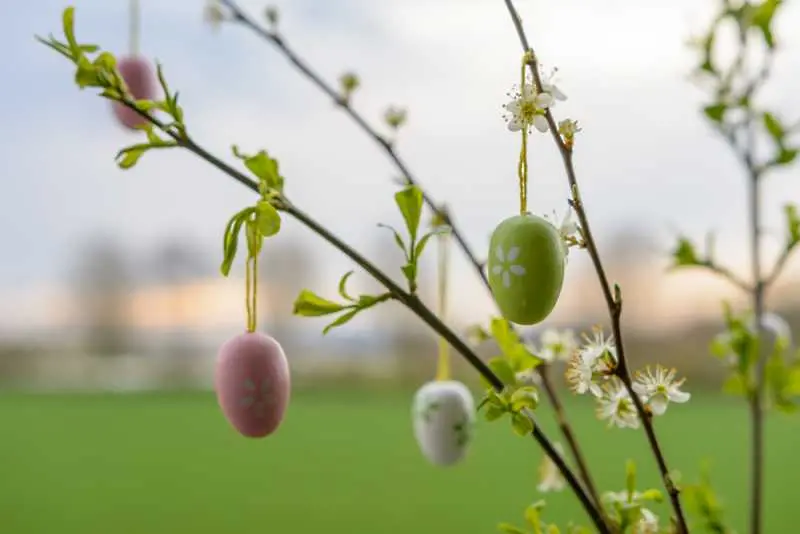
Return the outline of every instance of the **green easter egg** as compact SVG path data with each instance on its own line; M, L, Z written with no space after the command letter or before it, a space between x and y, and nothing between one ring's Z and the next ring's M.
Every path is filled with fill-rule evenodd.
M488 269L489 282L500 311L507 320L521 325L532 325L543 321L554 309L562 289L565 266L565 253L562 238L554 226L543 218L530 214L512 216L501 222L491 236Z

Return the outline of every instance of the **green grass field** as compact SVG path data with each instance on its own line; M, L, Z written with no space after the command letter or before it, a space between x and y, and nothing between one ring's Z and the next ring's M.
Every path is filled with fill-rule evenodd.
M253 534L278 533L376 534L493 533L498 521L518 521L524 506L536 499L536 466L541 455L532 439L515 437L506 423L480 423L470 457L459 466L445 470L427 465L418 453L410 431L410 394L296 393L284 426L271 439L247 440L230 430L210 394L84 395L0 394L0 534ZM657 427L672 465L691 480L704 459L711 459L714 482L724 498L733 524L742 532L747 512L747 417L738 400L711 397L673 408ZM624 486L623 460L635 457L647 482L656 481L642 432L610 430L593 418L591 405L579 399L566 404L599 482L606 489ZM797 444L800 421L776 415L768 423L767 533L772 534L796 532L800 513L795 489L800 473ZM551 518L586 520L569 493L547 496ZM543 408L540 417L550 434L554 434L550 415Z

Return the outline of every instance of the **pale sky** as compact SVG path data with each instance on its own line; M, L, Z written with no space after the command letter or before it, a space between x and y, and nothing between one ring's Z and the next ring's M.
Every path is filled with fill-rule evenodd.
M632 225L652 233L654 247L666 254L676 229L700 239L708 229L718 230L720 255L736 266L744 266L746 249L744 180L729 149L710 130L699 114L703 93L686 79L694 60L684 43L701 26L716 0L645 1L641 0L518 0L531 41L546 68L558 66L560 86L570 99L555 108L556 117L578 119L584 129L577 142L576 165L589 215L601 244L617 229ZM4 177L0 184L0 241L5 249L0 268L0 293L60 284L77 244L101 228L117 236L134 250L145 250L164 235L183 233L204 246L213 262L219 261L221 234L228 217L254 199L248 191L189 154L176 151L147 155L133 171L121 172L112 159L117 150L139 138L115 125L107 102L73 86L71 68L64 59L35 42L32 35L59 31L63 1L41 0L4 5L0 25L0 44L6 52L0 71L4 86L0 109L6 125L0 132ZM285 39L330 81L349 68L363 78L354 106L377 122L388 103L409 107L409 122L398 140L398 150L435 198L448 201L476 251L485 247L494 225L517 210L516 167L520 139L507 131L501 115L507 92L517 80L520 49L502 0L276 0ZM142 53L163 63L170 85L180 91L188 125L198 143L227 158L233 142L246 151L266 148L279 159L293 201L361 249L368 250L376 240L378 222L400 224L392 200L396 171L371 141L271 47L243 28L226 25L215 33L202 22L203 0L142 1ZM788 5L777 33L784 46L768 96L789 117L800 117L800 33L800 6ZM548 136L536 135L530 150L530 203L535 212L563 211L568 190L558 154ZM120 0L75 1L78 38L121 54L127 45L127 2ZM778 232L783 200L800 201L797 170L770 178L765 197L766 223ZM336 277L352 267L339 253L318 241L311 241L328 277L317 284L333 291ZM318 239L293 221L286 221L281 239ZM473 302L477 284L463 282L463 300ZM259 15L264 3L244 0L240 3ZM457 277L464 282L471 274L459 260ZM587 266L581 257L570 265Z

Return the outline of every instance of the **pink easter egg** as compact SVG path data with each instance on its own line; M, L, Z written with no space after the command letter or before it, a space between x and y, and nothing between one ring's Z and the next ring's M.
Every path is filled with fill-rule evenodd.
M235 429L246 437L256 438L268 436L276 430L282 422L288 403L290 391L290 379L288 363L282 348L279 343L269 336L259 333L243 333L229 340L220 348L215 373L215 386L218 402L224 415Z
M156 80L154 72L147 60L138 56L129 56L118 59L117 64L118 71L127 85L132 96L138 100L151 100L155 98L156 92ZM135 129L148 121L139 114L119 102L112 102L112 108L115 116L122 125L130 129Z

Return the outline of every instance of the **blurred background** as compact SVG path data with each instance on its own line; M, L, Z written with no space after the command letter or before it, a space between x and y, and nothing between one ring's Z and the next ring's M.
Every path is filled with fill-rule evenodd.
M480 423L467 461L451 469L433 468L421 456L411 435L410 402L414 390L434 375L436 341L417 319L391 302L322 337L325 321L291 316L292 302L303 287L333 298L338 277L355 266L294 221L285 219L282 234L266 243L262 263L259 325L285 347L295 385L287 419L277 434L264 441L240 438L222 418L210 384L218 345L244 328L244 260L238 259L228 280L219 275L224 223L252 199L251 193L186 152L149 153L130 172L117 169L113 155L139 138L116 124L107 102L73 86L71 65L33 40L33 35L60 34L61 1L3 3L0 38L6 52L2 65L0 233L0 534L142 534L294 532L364 533L493 532L498 521L521 522L522 509L536 499L538 450L504 426ZM748 419L743 401L717 394L725 375L707 345L721 327L721 299L742 308L747 302L724 282L699 271L667 272L669 253L680 231L701 242L707 231L716 231L718 259L748 277L745 182L734 157L701 117L703 94L688 78L695 59L684 42L707 24L716 1L518 0L518 7L546 70L559 68L559 86L570 98L554 110L581 123L575 165L606 268L624 290L628 352L637 366L657 362L680 368L694 397L689 405L673 406L657 428L672 465L692 482L707 461L732 523L741 530L746 520ZM507 132L501 107L518 75L519 47L500 0L277 0L282 35L329 81L352 69L363 81L353 104L379 127L384 109L393 103L410 111L396 146L433 197L448 202L461 229L482 255L495 224L515 211L518 138ZM171 87L180 91L189 129L200 144L229 160L231 143L250 153L264 147L279 160L292 200L400 279L401 258L390 235L375 224L402 224L393 202L395 170L384 154L271 46L243 28L227 24L215 31L203 22L203 0L142 1L142 53L163 63ZM638 459L645 482L658 483L640 432L608 430L594 418L592 404L563 392L566 408L602 489L622 489L625 458ZM800 466L792 440L800 431L798 420L776 415L768 423L767 533L790 532L800 517L792 491ZM564 295L550 319L538 326L583 329L606 321L606 309L587 255L571 253ZM776 30L782 47L765 97L789 117L797 117L800 59L800 7L787 5ZM77 38L123 55L129 42L127 1L75 1ZM536 135L530 149L530 203L535 212L564 214L568 190L557 151L548 137ZM489 297L462 256L452 253L451 324L461 331L495 313ZM766 254L771 260L782 243L781 205L800 198L796 170L775 172L765 187ZM793 260L769 297L769 307L796 329L800 324L799 263ZM570 494L545 495L553 520L587 522ZM434 303L433 254L423 265L421 296ZM458 360L455 375L480 391L473 372ZM378 289L358 271L352 285L362 292ZM263 21L263 2L242 0L241 5ZM556 436L548 406L541 407L542 425Z

